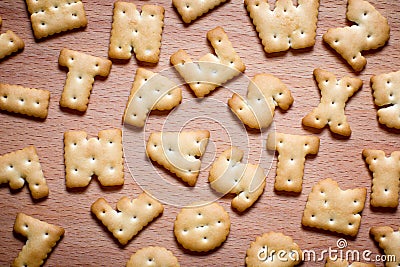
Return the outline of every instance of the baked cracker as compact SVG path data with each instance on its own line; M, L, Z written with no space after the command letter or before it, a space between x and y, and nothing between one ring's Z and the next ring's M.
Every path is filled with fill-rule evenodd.
M314 46L315 42L318 14L319 0L298 0L298 6L294 6L292 0L278 0L276 1L274 10L271 10L267 0L245 0L244 2L251 17L264 47L265 52L269 53L285 51L291 48L298 49Z
M200 157L204 154L210 135L209 131L205 130L198 130L196 131L166 132L161 132L151 133L147 143L146 150L148 157L179 177L190 186L194 186L198 177L201 165Z
M60 102L60 106L72 109L75 109L82 112L86 111L88 105L90 93L94 82L94 77L98 75L105 77L109 75L111 68L112 62L107 59L96 57L80 52L63 48L61 51L59 57L59 63L60 65L68 68L68 72L67 77L61 97Z
M229 234L230 228L230 219L228 214L223 207L216 203L210 203L210 204L199 206L183 208L178 214L174 223L174 233L177 240L185 249L198 252L207 252L220 246L226 239Z
M40 39L53 34L78 28L85 27L88 23L82 1L78 0L26 0L28 10L31 15L31 23L35 38Z
M109 49L109 57L116 59L130 59L132 55L132 52L134 52L138 60L151 63L157 63L159 60L162 34L164 22L164 8L156 5L143 5L141 13L138 11L135 4L127 2L118 1L114 3L113 19Z
M328 179L322 180L313 186L311 193L309 194L302 218L302 224L306 226L318 228L356 237L361 223L361 213L364 207L366 196L366 188L359 188L350 190L341 190L339 187L337 182L329 178Z
M0 34L0 60L13 53L24 48L24 41L12 31L10 30L9 30L5 32L7 33ZM1 28L2 21L1 16L0 19L0 26Z
M247 250L246 255L246 266L251 267L260 266L258 267L266 266L264 267L270 266L289 267L298 265L302 260L302 252L299 246L294 242L292 238L281 233L273 232L265 233L261 236L256 237L256 240L252 242ZM281 253L278 257L277 252ZM284 255L283 251L287 252Z
M393 128L400 129L400 71L395 72L387 73L374 76L371 77L371 86L373 90L374 102L379 108L377 112L378 117L380 123L388 127Z
M390 34L390 30L387 19L380 14L369 2L362 0L348 0L347 12L346 15L348 20L354 22L354 25L341 28L333 28L328 30L323 36L323 40L331 46L336 52L340 54L355 71L361 71L365 66L367 62L366 58L362 56L361 52L364 51L374 49L384 46L389 39Z
M342 136L351 136L351 129L346 117L344 110L345 108L345 104L352 95L362 87L362 80L357 78L344 77L339 81L336 76L329 72L321 69L314 69L314 75L321 93L321 100L319 105L312 112L308 114L302 119L302 123L306 126L321 129L328 125L331 131Z
M248 86L247 99L245 99L235 93L232 96L228 101L228 104L231 109L242 122L249 127L259 129L268 127L272 123L274 115L275 107L279 107L283 110L287 110L293 102L293 98L289 89L281 81L281 80L270 74L258 74L253 77Z
M171 63L183 78L193 91L197 97L203 97L221 85L239 74L245 70L245 65L235 51L226 33L222 27L217 27L207 32L207 37L215 51L216 56L209 53L201 57L198 62L193 62L189 55L182 49L173 54L170 58Z
M122 138L122 131L119 129L112 129L108 130L103 130L98 133L98 137L87 139L87 133L83 131L70 131L64 133L64 156L66 175L66 186L70 188L87 186L90 182L93 175L96 175L98 180L102 186L116 186L123 185L124 181L123 161Z
M267 140L267 150L275 150L279 153L275 181L275 190L282 191L297 192L301 192L304 172L304 167L306 159L306 155L311 154L317 154L319 149L320 140L319 137L315 136L296 135L280 133L276 132L268 135Z
M180 265L176 257L172 253L172 252L163 247L153 246L142 248L135 252L130 258L126 266L127 267L140 267L138 266L146 267L144 266L153 267L179 267Z
M199 17L206 13L210 10L227 1L228 0L172 0L172 3L175 7L185 23L189 23Z
M14 225L14 231L19 234L27 238L26 242L18 256L11 265L13 267L29 266L30 267L38 267L42 266L45 260L51 252L53 248L66 231L61 227L44 222L22 213L18 213Z
M370 200L371 206L376 207L389 207L393 208L397 207L399 203L400 171L400 151L393 151L390 156L386 158L385 152L381 150L364 149L362 153L369 168L373 175L372 184L372 190Z
M398 267L400 264L400 228L398 231L394 231L394 229L388 226L378 226L370 228L370 233L373 237L377 243L378 241L379 247L383 249L385 254L392 257L391 261L386 261L385 264L386 267Z
M9 112L12 112L26 115L41 118L43 119L47 117L48 113L49 104L50 98L50 92L46 90L43 90L31 88L26 88L21 86L15 85L4 84L0 83L0 110L5 110Z
M123 117L124 123L125 123L139 127L143 127L151 110L170 110L179 105L182 99L182 89L169 79L167 77L154 73L153 72L142 68L138 68L134 80L132 87L124 113Z
M39 199L48 196L49 190L47 183L44 177L35 146L28 146L26 148L0 156L0 184L8 183L11 189L19 189L23 187L26 181L29 187L31 195L34 199Z
M122 245L126 245L133 237L147 225L162 213L164 208L162 204L148 195L147 193L143 192L137 198L132 200L127 197L122 197L117 203L117 210L113 209L104 198L100 198L93 203L91 207L92 212L108 229L113 235Z
M264 169L258 165L247 163L242 163L243 155L243 151L236 147L231 147L231 148L223 152L214 162L211 167L208 179L212 188L218 192L224 194L236 194L231 203L232 207L241 212L252 206L254 203L260 196L262 194L266 184L265 180L266 176Z

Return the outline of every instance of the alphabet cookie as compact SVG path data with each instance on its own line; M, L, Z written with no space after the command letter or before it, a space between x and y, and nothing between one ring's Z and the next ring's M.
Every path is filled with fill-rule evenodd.
M364 208L366 196L366 188L359 188L350 190L341 190L339 187L337 182L329 178L319 182L313 186L311 193L309 195L303 215L302 220L302 224L305 226L313 227L340 233L352 236L356 236L358 232L361 222L361 216L360 214Z
M345 107L345 104L352 95L362 87L362 80L357 78L344 77L339 81L336 76L329 72L321 69L314 69L314 75L316 80L321 91L321 101L317 108L316 108L302 119L302 123L307 126L320 129L328 125L332 132L345 136L351 136L351 130L344 111Z
M323 40L331 46L336 52L340 54L355 71L361 71L365 66L367 62L366 58L362 56L361 52L367 50L376 49L385 45L389 38L389 34L390 30L387 19L380 14L369 2L362 0L348 0L347 12L346 15L348 20L356 23L350 27L336 28L329 29L323 36Z
M287 110L293 102L293 98L289 89L277 78L269 74L259 74L254 76L252 80L249 83L247 95L247 99L244 99L236 93L228 100L228 104L231 109L241 121L249 127L259 129L268 127L272 123L275 109L275 107L279 107L284 110Z

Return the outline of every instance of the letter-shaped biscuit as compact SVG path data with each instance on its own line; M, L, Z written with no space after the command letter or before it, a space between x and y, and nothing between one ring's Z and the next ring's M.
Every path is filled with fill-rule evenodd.
M346 15L349 21L355 22L355 24L350 27L337 28L329 29L323 36L323 40L327 43L342 56L355 71L361 71L368 61L362 56L361 52L367 50L376 49L384 45L389 38L390 29L386 18L381 15L371 4L363 0L348 0L347 14Z
M307 126L320 129L328 125L332 132L345 136L351 136L351 130L344 112L346 103L353 94L361 88L362 84L362 80L355 78L345 77L340 80L337 80L336 76L329 72L321 69L314 69L314 75L321 93L321 101L317 108L303 118L302 123Z
M25 0L31 17L31 23L34 34L34 36L38 39L64 31L72 30L76 28L85 27L88 23L82 1L78 0Z
M319 182L313 186L311 193L309 195L303 215L302 220L302 224L305 226L313 227L340 233L352 236L356 236L358 232L361 222L361 216L360 214L364 208L366 196L366 188L359 188L350 190L341 190L339 187L337 182L329 178Z
M209 181L212 188L218 192L225 194L231 193L237 195L233 198L231 206L241 212L253 205L263 192L266 184L265 180L266 176L264 170L260 166L248 163L242 163L243 151L236 147L232 147L222 153L212 165L209 175Z
M383 249L385 254L392 257L390 261L386 261L385 266L388 267L398 267L400 264L400 229L396 231L390 227L386 226L379 226L375 227L370 227L370 234L374 237L375 241L379 243L379 247Z
M381 108L377 112L380 123L392 128L400 129L400 71L396 71L398 72L394 72L373 76L371 79L371 86L374 92L373 95L375 104Z
M1 59L19 50L24 48L24 44L23 40L16 35L13 31L8 30L6 33L0 34L0 59ZM1 16L0 19L0 26L1 28L2 21Z
M179 177L190 186L194 186L200 171L201 163L200 157L203 155L207 146L210 135L209 131L205 130L199 130L197 131L167 132L162 132L152 133L149 138L147 143L146 150L148 157Z
M299 246L294 242L292 238L281 233L273 232L265 233L261 236L256 237L256 240L252 242L247 250L246 255L246 266L250 267L255 266L272 266L289 267L298 265L302 260L302 252Z
M317 154L319 149L320 139L315 136L306 136L278 133L268 134L267 143L267 150L275 150L279 153L276 173L275 186L275 190L282 191L301 192L302 188L302 183L304 172L304 167L307 154Z
M41 168L38 155L34 146L30 146L20 150L0 156L0 184L9 183L10 188L15 189L21 189L24 185L25 181L28 183L31 194L34 199L42 198L48 196L49 190Z
M83 131L72 131L64 133L64 155L66 174L66 185L68 188L79 187L84 187L89 184L93 175L97 175L99 182L104 186L115 186L124 184L123 160L122 141L122 133L120 129L111 129L98 132L98 138L93 138L87 139L87 133Z
M293 102L293 98L290 91L279 79L269 74L259 74L254 76L254 77L249 83L247 95L247 99L244 99L236 93L228 100L228 104L231 109L243 123L252 128L260 129L268 127L272 123L275 109L276 105L277 106L286 111Z
M222 27L216 27L215 29L211 30L207 33L207 37L215 51L216 56L209 53L200 58L198 62L193 62L188 54L183 50L179 50L171 56L170 61L174 66L175 68L189 85L197 97L203 97L221 85L239 74L245 70L245 65L235 51L226 33Z
M398 206L399 202L400 173L400 151L393 151L390 156L386 158L385 152L381 150L364 149L362 153L369 168L373 175L372 184L372 189L370 202L372 207L390 207L394 208Z
M127 264L126 267L137 267L141 266L146 267L144 266L151 267L181 267L177 259L172 253L172 252L163 247L153 246L142 248L137 251L132 255Z
M164 22L164 8L156 5L143 5L141 13L138 11L135 4L127 2L118 1L114 3L113 19L109 49L109 57L117 59L130 59L132 55L132 52L134 52L138 60L151 63L157 63L159 60L162 34Z
M122 197L117 203L117 210L114 210L107 202L104 198L100 198L93 203L91 207L91 210L96 216L108 229L113 235L122 245L126 245L136 234L163 212L163 205L159 202L143 192L139 196L138 198L130 200L128 197Z
M46 90L43 90L31 88L26 88L21 86L15 85L4 84L0 83L0 109L16 113L24 114L29 116L38 117L43 119L47 117L50 97L50 92Z
M244 2L251 17L264 47L265 52L269 53L285 51L290 48L299 49L313 46L315 42L318 14L319 0L298 0L298 7L294 6L292 0L277 0L275 4L275 9L271 10L267 0L245 0Z
M206 13L210 10L223 3L227 1L228 0L172 0L172 2L175 7L185 23L189 23L202 15Z
M26 242L18 256L11 265L13 267L29 266L30 267L39 267L43 265L44 261L53 248L66 231L63 228L44 222L22 213L18 213L14 225L14 231L19 234L27 238Z
M229 234L231 224L229 215L222 206L215 202L206 205L186 207L179 212L174 223L174 233L177 240L184 248L192 251L203 252L209 251L221 245L226 239Z
M163 76L142 68L138 68L135 77L125 110L123 117L124 122L139 127L143 127L148 115L151 110L170 110L180 104L182 97L182 89L166 77Z
M60 101L60 106L75 109L82 112L86 111L92 86L94 82L94 77L98 75L106 77L110 72L112 64L110 60L92 56L79 52L63 48L60 53L59 60L60 65L68 68L68 72L66 81Z

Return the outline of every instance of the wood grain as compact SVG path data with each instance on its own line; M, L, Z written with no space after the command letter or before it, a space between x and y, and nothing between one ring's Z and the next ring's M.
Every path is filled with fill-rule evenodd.
M84 2L89 23L86 28L63 33L38 41L34 39L25 2L21 0L2 0L0 4L0 15L4 21L0 31L13 30L25 41L25 50L0 62L0 82L48 90L51 94L49 117L43 121L4 112L0 112L0 155L35 144L50 190L49 198L33 202L26 187L19 191L10 191L7 186L0 186L0 266L8 266L20 251L25 241L11 231L17 212L23 212L45 221L64 227L67 233L46 261L45 266L124 266L133 253L144 246L155 245L167 247L176 255L182 266L243 266L247 247L259 235L268 231L280 231L293 237L302 249L321 251L329 247L336 248L336 242L341 236L300 226L302 212L312 186L321 179L330 177L338 181L342 188L367 187L368 195L360 230L356 238L347 238L349 250L372 250L372 256L382 253L369 236L369 227L379 225L400 226L400 210L372 209L369 205L369 194L371 190L371 175L360 154L364 148L382 149L388 153L399 149L399 131L386 128L378 123L369 80L372 75L400 69L400 1L370 0L389 21L391 34L388 44L377 51L367 53L367 67L359 74L355 74L333 50L323 43L322 36L328 28L346 25L346 0L321 0L316 43L313 48L270 55L266 55L241 0L229 1L189 25L185 26L169 0L133 1L139 6L149 3L162 5L166 9L160 61L157 65L142 64L133 58L127 62L114 61L109 78L95 80L87 112L79 114L59 108L59 102L67 71L59 67L57 61L60 50L64 47L102 57L107 57L112 18L113 1L100 0ZM142 190L125 165L125 186L111 189L102 188L95 179L83 190L67 190L65 186L65 174L63 160L63 132L70 130L85 130L93 137L100 130L121 126L121 117L126 104L136 68L142 66L158 72L170 67L169 56L182 47L195 59L212 50L206 39L206 31L221 25L247 66L245 74L250 77L263 72L275 74L291 89L295 102L287 112L275 112L275 130L295 134L315 134L321 138L321 147L317 156L308 158L306 162L303 191L298 195L282 194L273 191L276 158L272 163L268 176L265 192L251 209L241 215L230 208L231 197L225 197L217 201L228 211L232 221L231 231L227 241L220 248L208 253L193 253L185 250L176 241L173 234L173 223L180 207L166 205L163 215L150 224L125 246L121 247L90 212L90 205L101 196L114 205L122 196L137 197ZM359 77L364 83L363 88L352 97L345 108L353 132L350 138L341 138L330 133L328 129L317 131L302 127L301 119L319 103L320 94L312 75L314 68L325 68L340 77L347 75ZM190 123L189 127L210 129L213 148L217 155L230 145L229 140L219 124L202 119ZM259 140L261 134L252 130L243 130L249 137L249 143L233 144L248 150L250 162L256 161L265 148L265 140ZM153 113L146 132L159 129L166 118L166 113ZM231 96L231 91L220 88L209 96L224 101ZM205 105L192 108L193 116L198 116L210 107ZM207 184L208 168L199 177L198 186ZM193 99L193 95L186 86L182 97L187 100ZM323 266L322 262L305 262L302 266ZM247 88L234 88L244 96ZM227 108L226 118L234 118ZM154 168L165 175L169 175L157 166ZM155 175L153 169L148 169L148 176ZM170 194L179 198L179 190ZM138 156L138 162L147 160Z

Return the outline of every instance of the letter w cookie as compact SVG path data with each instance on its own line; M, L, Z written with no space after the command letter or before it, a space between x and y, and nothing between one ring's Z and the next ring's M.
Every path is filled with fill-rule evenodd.
M124 184L123 162L122 139L122 133L120 129L111 129L98 132L98 138L93 138L87 139L87 133L83 131L72 131L64 133L64 155L66 174L66 185L68 188L79 187L86 187L90 182L93 175L97 175L99 182L104 186L115 186Z

